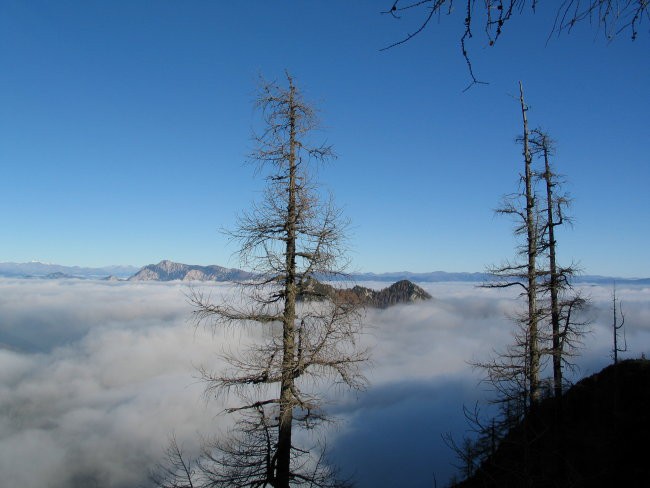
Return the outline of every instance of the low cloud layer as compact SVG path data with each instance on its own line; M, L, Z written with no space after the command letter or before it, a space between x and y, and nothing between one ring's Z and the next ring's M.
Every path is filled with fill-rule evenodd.
M0 280L0 427L0 471L7 486L38 487L132 487L146 482L148 471L160 457L171 432L190 453L198 448L201 436L210 435L227 426L228 418L218 414L223 408L222 400L204 401L202 384L196 380L196 365L220 368L218 354L222 347L236 348L247 338L234 331L212 333L192 326L183 283L117 283L80 281ZM446 431L461 435L464 429L462 404L471 405L489 395L478 382L480 374L467 366L467 361L485 359L491 350L510 340L512 326L506 316L515 313L519 304L513 291L484 290L467 283L431 283L422 285L436 298L429 302L366 312L368 326L363 340L373 348L373 360L365 369L371 384L366 393L337 395L331 410L342 420L327 438L332 457L347 475L354 475L360 488L407 485L431 487L434 473L440 486L451 476L453 458L439 436ZM592 297L593 332L586 337L584 353L578 360L582 375L594 372L610 362L611 336L611 289L586 285L583 290ZM621 287L616 291L623 301L629 350L623 358L650 354L650 288ZM226 284L208 286L215 300L231 291Z

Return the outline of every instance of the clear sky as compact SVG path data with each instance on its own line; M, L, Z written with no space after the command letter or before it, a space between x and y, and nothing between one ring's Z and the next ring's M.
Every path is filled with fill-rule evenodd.
M575 228L560 233L560 254L563 262L579 261L587 274L650 277L647 249L650 211L649 183L650 41L647 21L633 43L626 34L608 44L589 24L579 25L572 33L547 40L554 13L546 1L535 14L513 19L495 47L488 47L479 27L470 47L477 77L490 83L462 93L469 79L457 42L463 28L460 13L441 18L413 41L388 51L379 50L415 28L407 18L397 21L379 13L391 1L189 1L36 1L4 0L0 5L0 215L3 231L0 241L0 261L40 261L71 265L146 264L166 259L195 264L238 265L233 247L218 229L232 227L236 215L258 197L264 183L244 161L252 148L250 133L256 121L253 103L258 75L279 80L287 68L308 97L320 108L324 139L333 144L339 157L317 175L352 221L349 240L354 268L360 271L479 271L514 255L510 222L492 214L502 195L516 190L522 155L514 140L521 130L516 96L518 80L524 83L531 125L545 127L558 142L557 169L568 176L566 188L574 198Z

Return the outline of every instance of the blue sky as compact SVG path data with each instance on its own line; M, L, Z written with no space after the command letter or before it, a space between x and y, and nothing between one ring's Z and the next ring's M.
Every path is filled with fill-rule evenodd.
M457 42L463 28L460 14L445 17L407 44L382 53L380 49L415 28L408 18L396 21L380 13L382 1L289 2L69 1L56 2L5 0L0 6L0 215L4 230L0 245L0 261L42 261L73 265L148 264L165 258L188 263L238 266L233 247L218 229L233 227L236 215L260 195L263 183L245 163L256 119L253 104L258 75L277 80L289 69L305 93L321 110L323 138L333 144L339 157L317 175L352 221L349 240L354 268L361 271L479 271L514 254L510 222L492 214L502 195L516 190L521 157L513 138L521 131L516 95L518 80L524 83L531 125L545 127L558 142L557 169L568 176L566 188L574 198L575 228L560 233L560 253L564 262L579 261L587 274L650 277L650 264L646 252L650 217L648 136L650 64L650 39L647 22L634 43L625 34L609 44L587 23L569 34L547 40L554 12L541 5L536 14L514 19L491 49L479 30L470 45L477 77L490 83L462 93L469 79Z

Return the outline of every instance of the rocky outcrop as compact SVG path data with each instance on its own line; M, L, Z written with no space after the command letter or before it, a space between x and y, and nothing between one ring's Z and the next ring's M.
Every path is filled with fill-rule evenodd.
M61 272L55 272L49 274L44 277L46 279L54 279L52 280L61 279L72 279L77 277Z
M215 265L206 266L190 265L164 260L157 264L148 265L139 270L138 272L129 278L129 281L171 281L175 280L190 281L240 281L252 278L253 274L247 272L239 269L231 268L227 268Z
M369 298L374 306L380 308L386 308L390 306L402 303L411 303L419 301L431 299L431 295L419 286L408 280L401 280L388 287L376 292L373 296Z
M341 299L360 304L364 306L376 308L387 308L393 305L411 303L431 299L431 295L417 285L408 280L401 280L379 291L357 285L351 288L338 288L311 279L303 288L301 295L301 299L308 300L315 300L327 298L334 298Z

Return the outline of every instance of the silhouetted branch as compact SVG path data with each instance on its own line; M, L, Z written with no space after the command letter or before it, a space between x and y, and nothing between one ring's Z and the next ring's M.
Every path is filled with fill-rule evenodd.
M549 31L549 39L554 34L569 33L579 23L587 21L603 28L605 37L610 40L628 29L632 41L638 37L639 27L644 20L650 20L649 2L645 0L564 0L556 8L555 19ZM488 46L494 46L500 37L507 23L517 15L521 15L527 6L535 14L539 2L535 0L486 0L477 7L476 0L464 0L464 9L463 32L460 38L461 52L467 66L471 81L465 91L476 84L485 84L475 76L466 41L473 38L473 26L481 20L475 20L478 15L482 16L483 29ZM422 33L431 23L432 19L444 15L451 16L455 5L461 0L394 0L388 9L380 12L398 21L404 20L402 13L421 13L414 30L380 50L388 50L406 43Z

